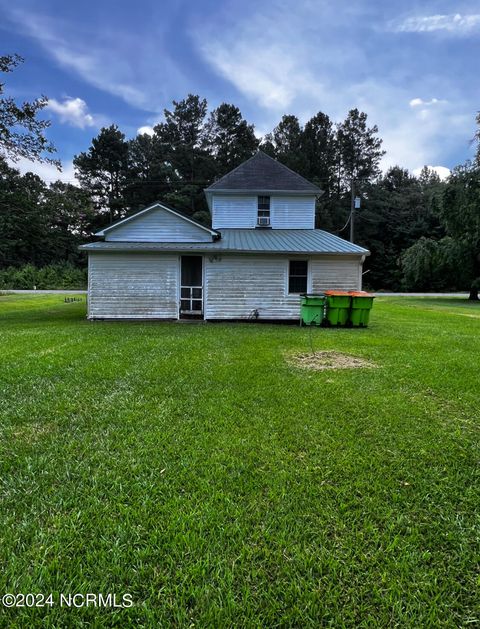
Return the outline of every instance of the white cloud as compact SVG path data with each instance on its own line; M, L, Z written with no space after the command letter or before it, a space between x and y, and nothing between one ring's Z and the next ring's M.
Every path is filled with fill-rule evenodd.
M399 103L406 102L402 97L406 89L389 89L380 85L376 103L372 103L372 108L368 107L365 111L372 112L380 130L380 135L384 140L384 147L387 152L383 159L383 167L387 168L394 165L404 166L414 171L426 164L435 164L446 155L458 151L459 139L464 139L466 148L472 133L473 120L470 112L461 109L458 98L453 94L452 103L444 103L442 107L421 105L410 108L399 107Z
M53 165L46 163L33 162L22 157L19 161L15 162L8 160L11 167L18 169L23 174L30 172L36 174L48 184L59 180L68 183L78 185L78 181L75 177L73 162L67 160L62 162L62 172L59 172L57 168Z
M254 133L255 137L259 140L261 140L272 130L270 129L265 129L257 127L254 128Z
M197 27L190 33L201 55L217 74L235 86L237 90L262 108L281 115L297 108L298 102L321 102L332 99L326 89L323 79L317 71L318 64L323 65L317 46L311 49L309 37L302 39L298 36L305 28L305 20L312 22L316 7L308 3L297 8L293 14L288 0L279 0L270 8L261 8L255 13L242 20L237 20L221 30L207 23L201 28ZM323 41L324 46L335 46L335 60L339 66L349 67L355 56L362 56L353 46L345 47L338 39L336 43Z
M427 167L437 173L441 180L444 180L448 178L451 172L449 168L442 166L435 166L427 165ZM413 174L418 177L420 174L422 170L420 167L412 170Z
M421 106L426 107L434 105L446 103L447 101L434 98L428 101L424 100L421 98L413 98L415 99L411 99L409 103L410 107L417 107Z
M144 125L137 129L137 134L139 135L146 134L151 136L154 134L154 130L152 126L148 125Z
M415 16L407 18L402 21L392 24L394 32L414 32L419 33L441 31L461 35L468 34L480 28L480 14L462 15L458 13L457 14L441 15L441 14L425 16Z
M230 21L228 26L212 33L211 27L197 28L193 36L201 55L219 75L234 85L241 94L256 106L258 127L270 130L284 113L296 113L303 123L320 110L328 114L334 122L342 121L350 108L357 107L367 113L369 125L377 124L386 154L382 161L382 168L399 165L412 170L427 164L438 164L444 156L458 151L460 142L464 139L466 147L472 133L473 119L471 106L464 97L453 89L448 77L425 77L420 74L417 82L411 82L405 87L390 73L362 81L354 80L355 75L365 75L365 69L370 63L358 40L350 38L348 47L344 47L344 39L338 37L339 30L355 29L356 18L349 24L333 27L331 21L322 28L322 20L305 14L305 8L300 7L296 13L279 11L277 5L274 13L249 15L243 20ZM449 101L438 98L427 100L411 97L411 89L426 91L437 90L441 93L449 93ZM299 23L316 23L315 32L298 39ZM320 51L318 41L322 42Z
M47 108L58 115L61 122L83 129L86 127L93 127L97 124L94 116L88 112L88 108L86 102L80 98L72 98L66 97L63 102L60 102L55 99L49 99Z

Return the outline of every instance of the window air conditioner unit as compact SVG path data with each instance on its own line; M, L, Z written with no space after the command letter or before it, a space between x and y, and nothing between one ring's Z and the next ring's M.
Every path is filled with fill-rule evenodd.
M270 224L270 218L266 217L259 217L258 220L258 225L263 226L269 226Z

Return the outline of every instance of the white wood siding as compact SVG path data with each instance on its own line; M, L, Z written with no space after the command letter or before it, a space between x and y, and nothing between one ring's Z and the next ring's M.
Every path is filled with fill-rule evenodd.
M314 229L315 225L315 197L271 196L271 225L273 229Z
M179 262L177 255L136 253L89 253L89 274L88 317L92 319L97 318L178 318L178 295L177 291Z
M362 267L361 258L346 258L338 256L312 258L310 265L312 292L321 292L329 289L352 290L361 290L361 271Z
M299 317L299 295L286 296L286 258L265 256L223 256L220 261L210 262L206 257L205 270L206 296L205 307L205 319L246 319L254 309L258 309L261 319L287 319Z
M220 260L211 262L205 257L205 319L246 319L257 308L261 319L298 319L300 312L300 296L288 294L288 277L289 259L309 259L308 292L320 292L327 289L342 289L355 290L359 289L359 268L361 264L359 258L341 259L337 257L277 256L223 255Z
M208 254L204 258L204 306L206 319L245 319L257 308L261 319L298 319L300 311L300 296L288 294L288 271L290 259L309 259L308 292L319 292L329 289L357 290L361 288L361 257L323 256L237 255L222 254L219 259L210 261ZM131 253L101 253L91 252L89 256L89 287L88 318L136 319L147 319L178 318L179 275L179 256L175 254Z
M253 228L257 227L258 205L258 195L217 195L212 196L212 225L213 229L232 228ZM276 229L313 229L315 225L315 196L304 196L272 195L270 204L271 228Z
M212 229L233 228L255 228L257 221L257 214L258 208L257 196L247 195L214 195L212 199Z
M162 208L158 207L107 232L105 236L106 241L162 242L211 242L212 238L210 233L172 213Z

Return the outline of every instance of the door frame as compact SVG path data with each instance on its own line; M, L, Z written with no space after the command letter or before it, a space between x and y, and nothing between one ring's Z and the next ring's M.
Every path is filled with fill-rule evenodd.
M202 276L202 311L196 315L186 315L195 317L199 319L205 319L205 257L203 254L195 253L188 253L186 254L179 254L178 259L177 286L177 321L183 318L181 311L181 299L182 277L182 258L187 257L196 257L201 259L202 269L201 278Z

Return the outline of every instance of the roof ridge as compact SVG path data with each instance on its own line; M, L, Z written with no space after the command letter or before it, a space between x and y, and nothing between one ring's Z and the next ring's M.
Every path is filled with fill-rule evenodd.
M289 171L294 175L309 184L314 185L313 183L301 175L297 172L293 170L278 159L272 157L263 151L259 150L258 153L260 153L264 155L269 158L269 159L282 166Z
M233 169L225 174L217 180L211 183L205 190L205 192L212 192L222 190L232 190L236 189L232 182L236 180L240 181L244 178L250 179L250 186L239 185L239 189L252 190L280 190L296 192L300 192L321 193L320 188L300 174L296 172L279 160L269 155L264 151L259 149L256 153ZM258 166L248 167L253 160L258 160ZM282 189L277 183L285 179L285 185ZM252 176L252 172L256 172L256 177ZM269 180L276 183L269 185ZM266 184L262 184L262 177Z
M267 155L262 151L257 149L257 152L249 158L241 163L230 171L226 173L216 181L212 182L212 184L205 189L207 190L212 186L217 184L223 180L223 179L237 171L241 166L243 166L249 162L260 153Z

